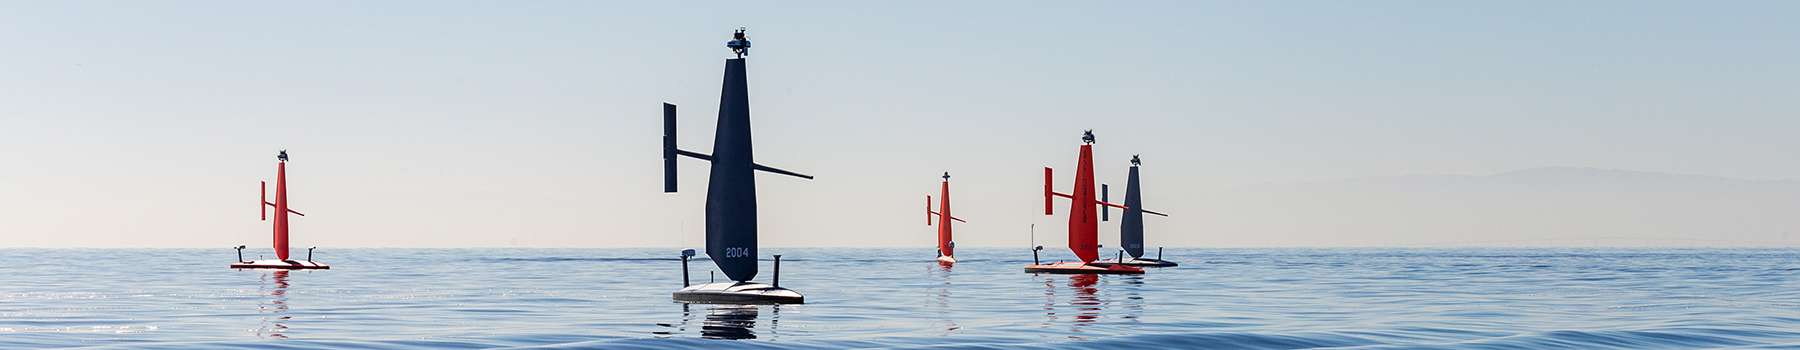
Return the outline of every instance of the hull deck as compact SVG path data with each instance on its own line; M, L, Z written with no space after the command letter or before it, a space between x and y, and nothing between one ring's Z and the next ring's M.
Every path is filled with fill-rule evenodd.
M1115 265L1107 266L1101 266L1076 262L1061 262L1053 264L1046 264L1028 265L1024 267L1025 272L1032 273L1075 274L1143 274L1144 270L1136 267Z
M242 261L230 264L230 268L239 269L285 269L289 270L310 269L330 269L330 266L325 264L311 261L279 260L256 260L254 261Z
M750 282L720 282L694 285L675 291L672 296L675 301L687 303L718 304L804 304L804 296L798 292L765 284Z
M1138 267L1175 267L1179 264L1170 261L1146 258L1130 258L1125 260L1122 264L1113 259L1102 260L1091 263L1091 265L1100 266L1105 266L1120 265Z

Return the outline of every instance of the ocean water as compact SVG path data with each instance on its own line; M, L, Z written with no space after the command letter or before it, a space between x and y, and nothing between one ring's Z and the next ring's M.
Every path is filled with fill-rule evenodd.
M963 261L948 269L934 263L932 249L763 249L762 255L784 254L781 285L806 293L808 304L772 306L683 305L669 299L681 283L676 249L322 249L316 258L333 265L333 270L288 272L227 269L235 254L229 249L153 249L127 250L0 249L0 349L76 347L173 349L368 348L877 348L1104 349L1480 348L1484 349L1601 348L1800 348L1800 250L1484 249L1171 249L1165 256L1184 265L1135 276L1034 275L1021 272L1031 255L1026 249L961 249ZM693 262L693 279L707 281L710 261ZM1068 252L1046 248L1046 259L1068 259ZM770 271L766 262L757 280L767 282Z

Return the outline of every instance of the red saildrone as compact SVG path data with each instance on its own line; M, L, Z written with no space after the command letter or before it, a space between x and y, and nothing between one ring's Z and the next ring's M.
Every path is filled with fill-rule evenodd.
M1054 197L1069 198L1071 202L1068 230L1068 244L1071 251L1079 258L1080 262L1060 262L1046 265L1036 261L1036 254L1042 247L1034 247L1034 264L1025 267L1025 272L1040 273L1084 274L1143 274L1142 268L1120 265L1100 266L1090 264L1098 259L1098 222L1105 219L1095 210L1099 206L1126 208L1122 205L1107 202L1102 199L1096 199L1092 149L1095 140L1092 130L1084 131L1083 142L1080 146L1073 190L1068 194L1054 192L1052 188L1053 170L1049 167L1044 168L1044 185L1045 215L1055 215L1052 206ZM1148 211L1144 213L1163 214Z
M950 196L948 180L950 176L946 171L943 176L943 181L941 185L939 208L936 212L932 210L931 195L926 196L925 210L927 219L927 226L931 225L934 214L938 220L937 227L937 242L938 255L937 259L940 263L948 265L956 262L954 255L955 244L952 235L952 221L965 222L963 219L955 217L951 214Z
M304 216L304 214L289 208L285 175L285 166L289 159L286 150L281 150L278 155L277 185L274 202L268 202L266 181L262 183L262 198L259 204L262 211L262 220L268 220L268 207L274 207L276 211L273 226L273 247L277 260L267 260L245 261L242 257L242 250L246 247L242 245L235 247L239 252L238 262L231 264L230 268L257 269L330 269L328 265L312 261L311 253L314 248L308 248L308 255L305 261L289 260L289 213Z

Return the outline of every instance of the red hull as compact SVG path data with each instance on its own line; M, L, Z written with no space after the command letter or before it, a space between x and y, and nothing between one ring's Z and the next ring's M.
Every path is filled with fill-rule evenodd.
M1070 274L1143 274L1144 270L1140 268L1118 265L1106 266L1102 266L1073 262L1060 262L1062 263L1048 264L1027 265L1024 272L1037 273Z

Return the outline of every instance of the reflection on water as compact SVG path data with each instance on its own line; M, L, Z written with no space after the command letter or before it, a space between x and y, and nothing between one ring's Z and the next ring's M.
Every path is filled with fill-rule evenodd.
M1083 274L1081 275L1071 275L1068 285L1075 293L1074 298L1070 303L1075 306L1077 313L1074 321L1078 327L1094 321L1099 318L1103 303L1097 295L1098 289L1093 286L1099 282L1099 276L1092 274Z
M1057 324L1062 317L1059 312L1074 314L1068 318L1070 339L1085 339L1080 335L1086 328L1109 318L1114 318L1137 323L1144 309L1144 299L1140 293L1144 285L1143 276L1136 275L1102 276L1094 274L1062 275L1038 275L1045 287L1043 310L1046 318L1039 326L1047 328ZM1070 292L1066 304L1060 303L1056 293L1064 286ZM1066 283L1057 283L1064 275L1067 279ZM1124 295L1123 299L1114 298L1113 295Z
M264 281L272 280L272 286L264 289L268 298L266 303L258 304L259 313L263 313L259 328L254 332L261 337L286 339L287 323L292 317L289 313L289 307L287 303L287 295L289 271L285 270L275 270L270 274L264 275Z
M708 312L700 333L703 338L716 339L757 339L754 330L759 312L758 307L753 305L718 305L713 307Z
M933 299L936 310L935 314L940 315L939 324L944 330L943 334L948 335L960 329L960 327L954 319L949 318L953 311L950 303L952 299L951 291L953 286L951 280L953 264L946 264L939 260L937 269L929 270L931 276L941 282L934 292Z
M1037 274L1033 276L1042 281L1045 287L1044 300L1042 309L1045 314L1045 320L1039 324L1040 328L1047 328L1053 324L1057 317L1056 308L1055 287L1052 283L1052 277L1048 275Z
M713 339L759 339L756 329L761 313L760 307L768 307L770 310L763 338L772 339L778 335L779 323L780 305L767 305L763 306L753 305L700 304L680 303L682 310L682 318L678 324L658 323L666 329L653 332L657 336L667 337L687 332L689 323L693 320L693 308L699 307L704 314L699 333L702 338Z
M1135 324L1141 322L1141 316L1145 309L1144 297L1141 295L1145 284L1143 275L1126 275L1117 277L1116 281L1121 282L1119 286L1115 289L1122 292L1124 296L1121 306L1124 312L1121 318Z
M678 303L681 307L681 318L679 322L675 323L657 323L657 326L665 328L651 333L659 337L668 337L676 334L685 332L688 324L692 318L692 312L690 304L684 303Z

